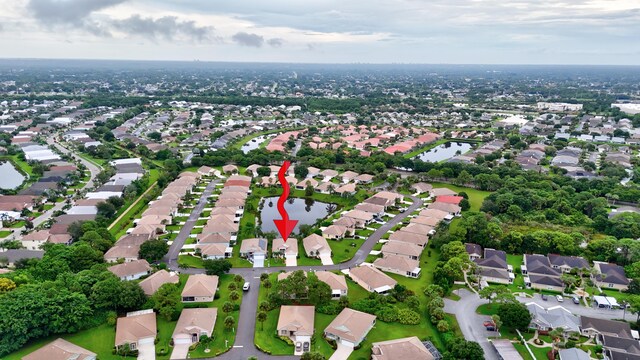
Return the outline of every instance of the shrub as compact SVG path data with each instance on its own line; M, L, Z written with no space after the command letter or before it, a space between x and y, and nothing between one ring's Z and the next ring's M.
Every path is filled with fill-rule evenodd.
M384 322L393 322L398 321L398 317L399 313L395 307L389 306L387 306L375 312L375 314L378 319Z
M415 325L420 323L420 315L416 312L412 310L408 309L402 309L398 311L398 321L402 324L408 324Z

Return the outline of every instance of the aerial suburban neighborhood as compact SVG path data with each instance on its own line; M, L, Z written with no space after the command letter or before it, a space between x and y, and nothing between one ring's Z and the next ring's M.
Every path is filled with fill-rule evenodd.
M0 360L172 360L193 359L256 360L640 360L640 69L637 62L638 4L621 0L552 2L374 2L322 3L159 1L26 0L4 4L0 24L4 52L0 57ZM597 61L605 49L615 49L615 59Z

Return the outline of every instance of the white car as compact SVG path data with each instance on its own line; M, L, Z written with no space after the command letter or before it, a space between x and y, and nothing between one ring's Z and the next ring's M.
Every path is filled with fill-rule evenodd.
M560 295L556 295L556 298L558 302L563 302L564 300L564 298Z
M250 284L249 282L245 282L243 286L243 291L248 291L250 288Z

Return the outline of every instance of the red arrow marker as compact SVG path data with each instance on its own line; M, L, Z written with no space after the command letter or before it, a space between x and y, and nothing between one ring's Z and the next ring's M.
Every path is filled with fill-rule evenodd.
M282 218L281 220L273 220L283 240L286 242L289 236L297 224L299 220L290 220L287 212L285 208L284 209L284 204L290 193L290 188L288 183L285 177L285 175L290 165L290 160L285 160L278 173L278 178L283 188L283 192L278 200L277 204L277 208Z

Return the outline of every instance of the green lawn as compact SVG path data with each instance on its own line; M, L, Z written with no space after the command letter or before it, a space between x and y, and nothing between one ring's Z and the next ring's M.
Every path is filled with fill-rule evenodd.
M55 335L45 338L29 342L21 349L11 354L4 357L3 360L19 360L24 356L38 349L59 337L96 353L101 360L117 360L122 358L111 354L115 341L115 327L104 324L97 327L81 331L75 334Z
M348 238L340 240L327 240L332 250L332 257L335 264L341 263L349 260L353 257L365 240L361 239L355 239ZM355 246L351 245L355 243Z
M11 234L13 233L10 231L0 231L0 237L1 239L5 238Z
M483 201L492 192L479 190L476 189L458 186L445 183L432 182L433 188L447 188L454 191L459 192L464 192L469 196L470 210L473 211L479 211Z

